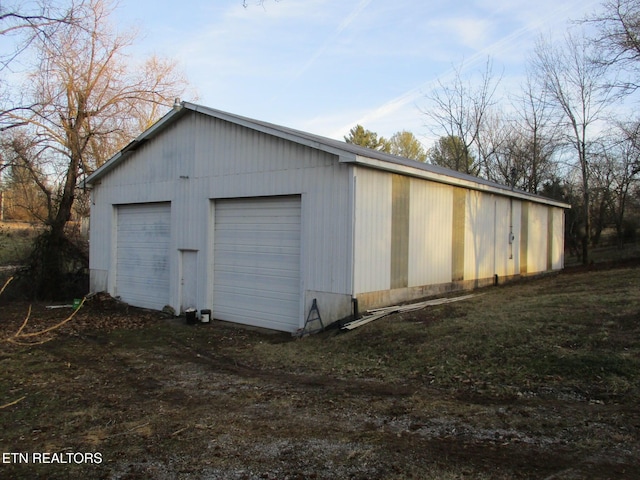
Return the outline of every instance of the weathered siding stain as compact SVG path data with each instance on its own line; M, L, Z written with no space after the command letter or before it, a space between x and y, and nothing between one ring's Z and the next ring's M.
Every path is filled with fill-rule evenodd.
M466 213L466 204L467 190L462 188L454 187L452 219L452 240L451 244L452 254L451 281L460 281L464 279L464 274L465 260L464 256L465 250L465 235Z
M402 288L408 286L409 243L410 178L405 176L394 174L392 177L392 201L391 230L391 264L390 271L391 277L390 282L391 288Z

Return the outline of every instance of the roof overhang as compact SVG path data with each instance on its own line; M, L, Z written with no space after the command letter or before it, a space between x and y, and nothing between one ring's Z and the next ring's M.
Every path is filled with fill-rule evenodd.
M571 208L569 204L522 191L511 189L505 185L440 167L411 160L313 134L225 112L189 102L182 102L179 107L175 107L157 122L125 147L84 180L85 186L95 185L98 181L121 163L142 145L156 136L170 125L190 112L195 112L222 120L331 154L336 155L340 163L357 165L429 180L436 182L535 202L562 208Z
M465 188L478 191L531 201L561 208L569 209L572 207L569 204L526 192L509 188L505 186L478 178L462 174L455 176L450 174L437 172L429 169L421 168L418 165L414 166L394 163L387 161L358 155L353 159L341 158L341 161L367 167L413 177L432 181L443 184Z

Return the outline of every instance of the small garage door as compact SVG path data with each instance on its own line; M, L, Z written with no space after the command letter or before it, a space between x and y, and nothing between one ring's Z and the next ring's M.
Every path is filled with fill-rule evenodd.
M160 310L169 303L169 259L171 208L170 203L156 203L152 204L121 205L117 210L117 240L116 293L123 301L135 306Z
M215 201L213 315L219 319L292 332L300 327L300 236L301 204L299 196L291 197L271 197Z

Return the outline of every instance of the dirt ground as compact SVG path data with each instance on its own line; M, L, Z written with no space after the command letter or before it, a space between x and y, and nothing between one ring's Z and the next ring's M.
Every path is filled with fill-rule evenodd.
M262 344L275 345L298 341L288 335L236 326L215 321L208 325L186 325L184 319L168 318L159 313L132 308L98 295L83 305L75 319L56 332L53 341L28 347L4 343L0 352L0 404L17 402L0 410L1 423L0 436L0 478L209 479L464 479L625 479L640 478L640 412L635 403L587 399L574 394L479 396L464 391L441 390L413 377L392 384L368 378L320 375L305 370L277 369L251 361L251 350ZM30 305L16 302L1 307L0 338L8 338L18 330ZM35 304L25 333L57 323L72 311L68 308L50 309ZM57 452L69 463L34 461L35 452ZM77 452L99 454L100 462L75 462ZM412 321L432 322L428 309L413 313ZM17 452L31 454L26 462L5 454Z

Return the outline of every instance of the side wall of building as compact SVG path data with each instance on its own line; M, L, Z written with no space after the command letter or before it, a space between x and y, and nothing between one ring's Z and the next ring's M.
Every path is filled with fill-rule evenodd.
M564 211L560 208L521 199L444 184L417 178L401 177L392 173L360 167L355 170L356 181L355 242L354 294L361 308L372 308L465 288L471 288L503 281L521 275L528 275L561 269L563 265L563 231Z

